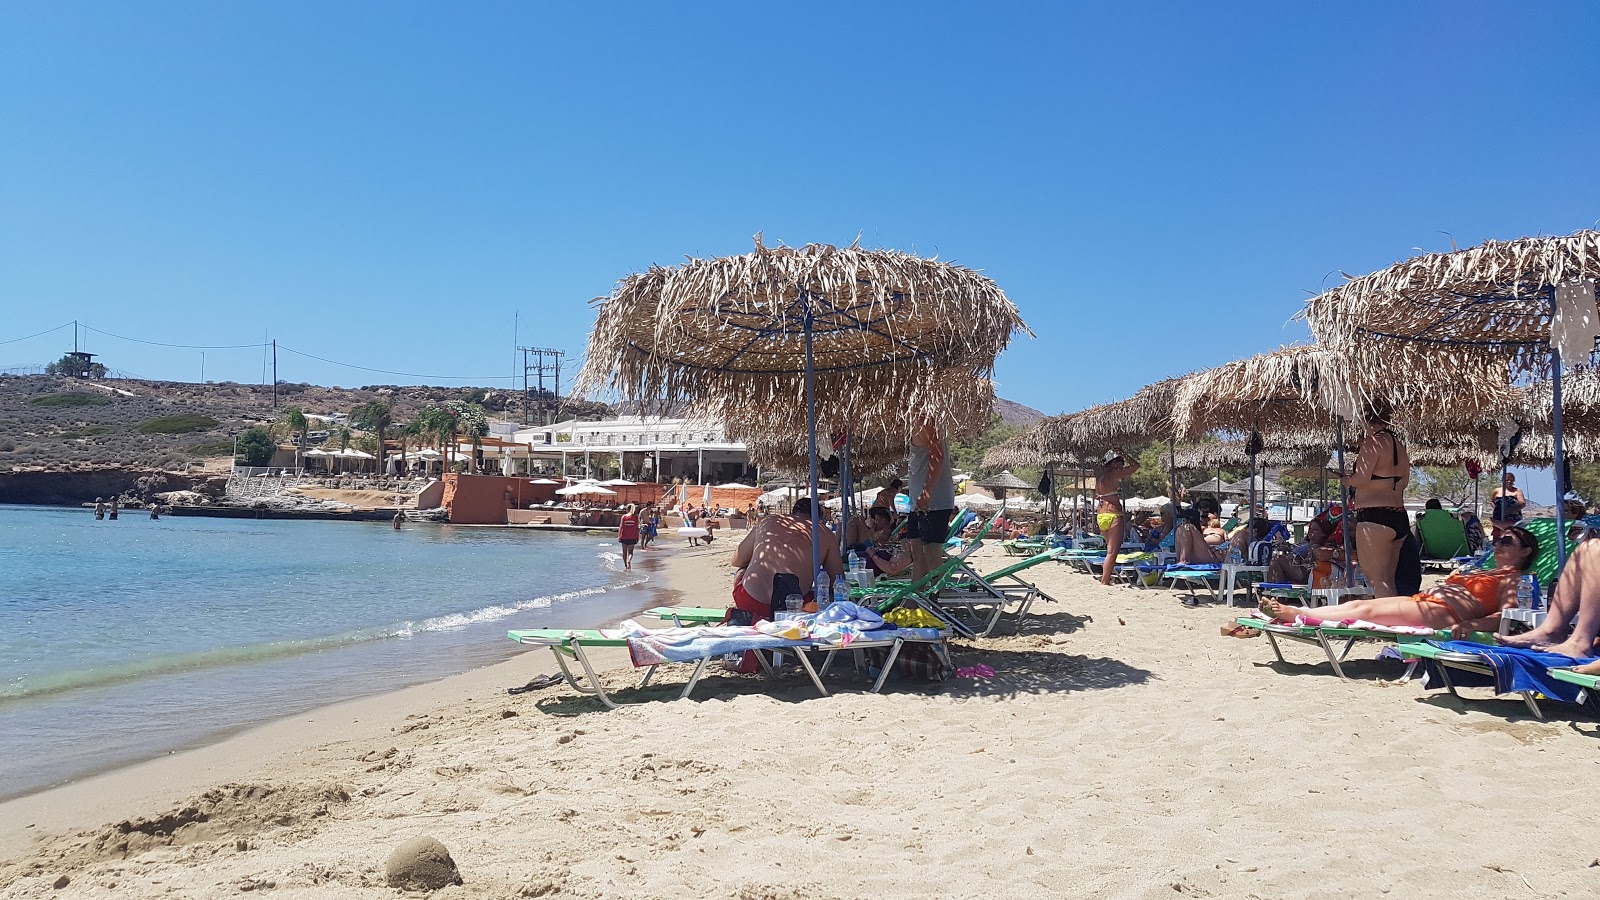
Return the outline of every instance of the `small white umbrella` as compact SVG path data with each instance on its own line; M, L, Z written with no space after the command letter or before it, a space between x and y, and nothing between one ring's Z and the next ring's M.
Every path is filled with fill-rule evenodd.
M559 489L555 493L562 496L585 495L615 495L616 492L595 484L578 484Z
M625 479L620 478L599 482L599 484L607 486L636 486L636 483Z
M554 480L543 478L530 480L530 484L539 485L556 485L562 483Z
M753 489L754 486L735 482L732 482L715 486L719 489Z
M313 448L304 452L302 455L308 457L325 457L337 454L317 448Z

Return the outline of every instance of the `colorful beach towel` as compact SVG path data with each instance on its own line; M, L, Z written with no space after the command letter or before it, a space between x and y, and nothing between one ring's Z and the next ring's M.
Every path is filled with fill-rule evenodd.
M1380 633L1407 635L1433 635L1437 633L1436 629L1419 626L1405 626L1383 625L1358 619L1329 620L1307 615L1297 615L1292 623L1276 622L1263 613L1256 611L1251 613L1251 617L1259 619L1268 624L1281 624L1302 627L1329 627L1369 631ZM1485 645L1473 645L1480 647Z
M1497 694L1531 691L1566 703L1577 703L1581 686L1553 679L1547 671L1550 667L1568 667L1592 661L1597 657L1572 658L1562 655L1518 648L1493 646L1464 641L1428 642L1442 650L1477 655L1494 673L1493 678L1453 668L1449 679L1459 686L1493 686ZM1432 660L1423 660L1428 676L1424 683L1427 688L1444 688L1444 683L1436 671L1437 663Z

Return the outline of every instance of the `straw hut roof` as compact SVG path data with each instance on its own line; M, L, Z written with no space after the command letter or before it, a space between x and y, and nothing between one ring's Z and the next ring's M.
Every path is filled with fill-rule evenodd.
M1600 436L1600 371L1588 370L1567 371L1562 378L1563 433L1570 437L1575 435ZM1526 402L1525 413L1517 417L1522 423L1546 430L1553 429L1553 382L1541 380L1525 390Z
M1046 418L1037 423L1039 430L1037 443L1041 451L1054 460L1093 456L1102 451L1125 444L1139 443L1171 437L1173 429L1171 414L1175 397L1184 378L1171 378L1146 386L1127 399L1093 407L1076 413Z
M804 431L804 322L811 317L818 426L823 433L844 428L903 448L909 441L907 420L988 424L992 386L987 386L995 360L1016 332L1028 332L1015 307L992 280L970 268L893 251L811 244L799 248L763 246L758 234L753 252L737 256L688 260L679 266L656 266L623 279L608 297L602 298L577 387L583 392L610 391L646 406L685 403L699 415L719 421Z
M1257 432L1322 432L1331 436L1337 415L1351 421L1373 407L1392 409L1392 423L1404 436L1417 440L1454 438L1512 418L1526 403L1524 396L1510 385L1503 368L1463 369L1464 361L1442 353L1412 354L1410 368L1404 373L1383 373L1355 364L1351 357L1323 346L1292 346L1206 370L1186 378L1174 402L1173 419L1179 433L1192 439L1213 431Z
M1177 447L1173 455L1176 468L1183 469L1236 468L1249 465L1250 459L1242 440L1212 441ZM1271 468L1315 466L1324 464L1330 455L1331 436L1325 435L1321 443L1298 446L1268 446L1257 456L1257 463Z
M1031 490L1036 486L1029 483L1016 476L1007 470L989 478L976 482L977 486L990 489L1009 490Z
M1552 314L1549 292L1552 286L1577 280L1600 278L1600 232L1587 230L1564 236L1492 241L1464 250L1422 255L1349 281L1308 301L1304 314L1319 343L1354 347L1398 376L1406 370L1404 358L1385 365L1385 358L1427 345L1429 352L1445 352L1462 360L1487 355L1509 360L1520 371L1536 373L1547 367Z
M1024 439L1026 434L1019 434L988 448L981 463L981 468L990 470L1042 466L1050 462L1038 451L1028 446Z

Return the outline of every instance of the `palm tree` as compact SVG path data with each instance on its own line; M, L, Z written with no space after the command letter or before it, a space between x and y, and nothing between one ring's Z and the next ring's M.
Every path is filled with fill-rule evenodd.
M309 421L302 409L296 406L285 407L281 412L279 421L292 435L298 432L298 439L296 445L295 468L299 469L302 465L302 458L304 453L309 425Z
M400 446L400 467L402 476L409 471L407 456L408 443L411 438L423 436L424 431L419 420L413 420L402 424L395 429L395 433L399 440Z
M451 451L456 431L456 416L451 411L439 406L428 406L419 413L417 423L423 433L439 440L443 454L442 467L444 471L449 471Z
M350 421L355 427L376 433L378 445L375 464L377 472L382 473L384 469L384 444L388 430L393 424L393 409L391 404L382 400L372 400L359 405L350 412Z
M454 415L454 434L466 434L471 440L473 447L472 461L469 466L469 471L476 471L481 448L481 439L489 434L487 412L481 405L465 401L450 401L446 403L446 410Z

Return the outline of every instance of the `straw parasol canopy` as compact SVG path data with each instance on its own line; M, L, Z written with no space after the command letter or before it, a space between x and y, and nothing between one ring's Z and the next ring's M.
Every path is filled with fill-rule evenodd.
M1352 348L1393 374L1403 373L1416 354L1445 352L1464 362L1492 357L1508 360L1515 369L1534 374L1543 373L1548 363L1553 316L1552 291L1557 286L1600 277L1600 232L1587 230L1560 237L1537 237L1488 242L1465 250L1422 255L1349 281L1308 301L1304 314L1319 343Z
M1457 437L1512 418L1527 401L1507 380L1504 369L1462 369L1462 360L1440 353L1414 355L1411 369L1403 374L1378 372L1355 364L1351 357L1323 346L1292 346L1209 369L1187 378L1177 394L1172 415L1178 432L1192 440L1212 431L1321 433L1326 444L1339 416L1351 421L1373 406L1393 411L1392 423L1405 437L1415 440Z
M992 280L972 269L894 251L812 244L797 248L764 246L758 234L754 251L740 256L689 260L677 267L656 266L622 280L610 296L602 299L577 387L582 391L608 390L643 405L685 403L697 414L720 422L797 431L805 424L805 329L810 321L819 431L849 428L854 436L907 446L909 422L930 419L941 424L973 420L987 425L989 409L975 383L990 378L996 357L1025 326L1016 309Z
M1037 444L1040 451L1052 459L1092 457L1104 450L1121 445L1171 437L1173 433L1172 409L1179 387L1184 383L1184 378L1171 378L1146 386L1125 400L1093 407L1076 413L1046 418L1038 423L1039 433Z

